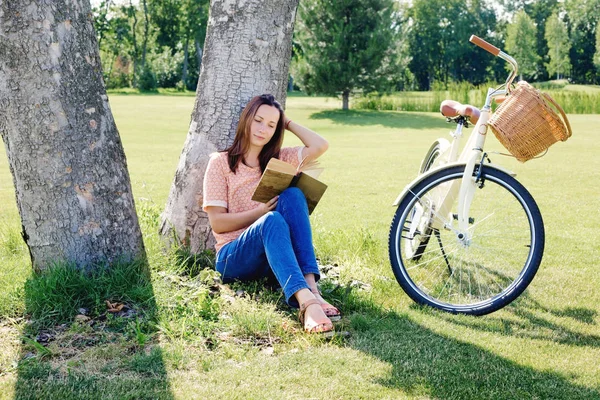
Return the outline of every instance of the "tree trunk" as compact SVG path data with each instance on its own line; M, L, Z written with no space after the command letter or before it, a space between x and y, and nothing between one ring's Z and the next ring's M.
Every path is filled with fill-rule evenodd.
M196 39L195 38L195 43L196 55L199 69L200 69L202 65L202 61L203 49L201 43Z
M212 0L201 70L196 95L196 100L187 137L163 216L161 232L166 238L172 238L174 233L180 242L195 252L215 246L207 216L202 210L202 188L204 172L211 153L225 149L233 140L240 112L251 97L270 92L284 104L291 56L291 41L298 0L250 0L243 2L233 2L225 0Z
M186 37L184 47L184 58L182 70L182 76L181 80L184 86L185 89L187 85L188 66L189 48L189 39L190 38Z
M148 11L147 4L146 0L142 0L144 16L144 36L143 38L142 53L141 70L142 74L145 69L146 63L147 50L148 36L149 26Z
M16 192L17 205L21 218L24 238L29 248L34 268L43 269L57 262L66 262L84 268L115 261L129 261L145 255L121 141L113 119L102 78L100 61L89 1L75 0L32 0L25 2L0 2L0 24L2 28L0 45L0 132L5 145Z
M342 107L343 110L348 110L349 108L349 92L348 90L344 90L342 93L342 98L343 102Z
M137 9L133 4L133 0L130 0L130 11L133 16L132 34L133 56L133 74L132 85L135 89L138 87L137 80L139 72L139 52L136 33L137 27Z

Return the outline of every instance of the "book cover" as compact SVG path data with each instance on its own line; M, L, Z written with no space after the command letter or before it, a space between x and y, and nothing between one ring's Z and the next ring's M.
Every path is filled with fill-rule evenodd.
M298 187L304 194L307 200L309 215L313 211L319 201L327 188L327 185L318 180L317 178L323 169L319 167L317 162L313 161L305 164L302 162L297 169L290 164L272 157L269 162L252 196L252 200L266 203L289 187Z

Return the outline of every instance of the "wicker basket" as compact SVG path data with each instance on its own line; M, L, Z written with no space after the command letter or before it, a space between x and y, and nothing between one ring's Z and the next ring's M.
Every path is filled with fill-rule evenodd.
M497 138L508 151L520 161L524 162L533 158L547 149L558 141L566 141L572 134L571 126L562 108L548 95L534 88L526 82L522 81L510 93L491 117L488 123ZM555 109L562 115L561 119Z

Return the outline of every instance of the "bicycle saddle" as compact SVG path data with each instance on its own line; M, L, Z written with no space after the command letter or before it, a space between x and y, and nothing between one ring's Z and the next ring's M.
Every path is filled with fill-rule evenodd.
M480 110L474 106L466 104L464 105L456 101L452 100L444 100L440 106L440 111L445 117L452 118L458 117L459 115L466 117L470 119L471 123L476 124L480 116Z

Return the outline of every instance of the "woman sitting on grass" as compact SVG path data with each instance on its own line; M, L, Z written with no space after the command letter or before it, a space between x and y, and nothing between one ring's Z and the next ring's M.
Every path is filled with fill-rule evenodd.
M306 199L298 188L289 188L265 204L253 201L251 197L269 160L274 157L298 167L302 159L315 160L328 149L328 142L316 133L286 118L281 106L272 95L261 95L251 99L241 114L233 144L226 150L212 155L205 174L203 192L203 209L207 212L212 230L217 242L216 268L221 274L224 282L254 280L266 277L275 277L283 289L287 303L300 309L300 319L306 331L312 333L333 333L332 320L340 319L340 311L323 299L317 287L320 275L314 252ZM293 133L304 143L303 147L281 148L285 129Z

